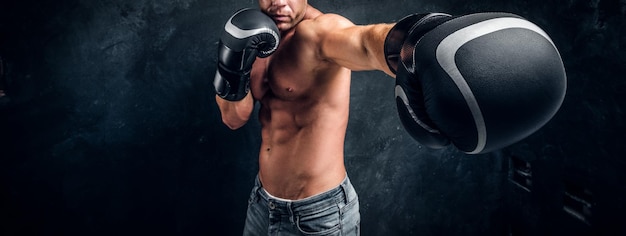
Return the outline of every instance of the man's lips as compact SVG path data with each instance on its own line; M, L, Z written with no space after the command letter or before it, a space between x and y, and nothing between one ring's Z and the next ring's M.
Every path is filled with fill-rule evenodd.
M288 22L290 20L289 16L281 15L272 15L272 19L273 19L277 22Z

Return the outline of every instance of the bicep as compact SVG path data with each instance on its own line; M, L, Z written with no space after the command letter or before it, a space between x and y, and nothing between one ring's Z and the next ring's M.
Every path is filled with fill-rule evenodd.
M332 61L340 65L348 68L352 70L369 70L368 55L365 45L362 41L362 31L360 26L352 26L345 28L337 29L334 31L329 33L324 39L321 44L321 51L324 58Z
M369 70L381 70L389 73L386 64L384 56L384 41L387 33L392 26L383 24L373 25L356 25L344 18L336 15L333 19L328 19L328 22L322 22L322 24L328 25L321 38L321 53L324 58L332 61L342 66L356 71Z

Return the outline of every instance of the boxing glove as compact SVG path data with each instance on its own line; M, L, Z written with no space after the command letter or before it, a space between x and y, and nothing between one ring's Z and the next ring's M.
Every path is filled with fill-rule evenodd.
M218 64L213 84L217 95L224 99L231 101L238 101L244 98L249 92L249 88L250 72L253 64L257 57L266 57L272 54L278 47L280 40L279 32L277 26L271 18L262 12L256 9L243 9L236 12L226 23L218 44Z
M469 154L487 153L515 143L537 131L555 115L563 101L566 91L566 76L562 60L556 47L547 34L537 26L517 15L505 13L478 13L455 17L429 14L402 19L390 32L405 38L388 35L385 48L391 48L385 51L390 67L396 64L396 98L399 116L403 125L413 138L427 147L440 148L452 143L460 150ZM402 46L398 46L398 40L403 40ZM409 22L410 27L403 26Z

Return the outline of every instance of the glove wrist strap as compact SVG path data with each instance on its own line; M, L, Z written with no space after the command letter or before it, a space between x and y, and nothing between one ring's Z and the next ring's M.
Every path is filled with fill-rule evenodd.
M249 73L231 71L226 68L220 64L218 64L218 69L217 69L213 85L214 85L216 94L220 97L226 100L231 101L239 101L243 99L249 92L250 88L249 83Z

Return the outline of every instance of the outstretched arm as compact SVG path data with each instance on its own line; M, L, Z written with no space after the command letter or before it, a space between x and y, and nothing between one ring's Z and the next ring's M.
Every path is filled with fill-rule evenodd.
M395 77L387 65L384 53L384 47L385 39L393 24L356 25L347 19L341 16L333 14L327 14L318 17L310 23L312 28L317 32L320 42L320 53L323 58L355 71L374 70L379 70L384 72L390 76Z

